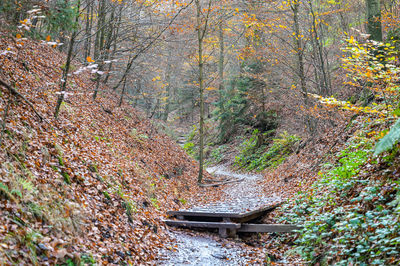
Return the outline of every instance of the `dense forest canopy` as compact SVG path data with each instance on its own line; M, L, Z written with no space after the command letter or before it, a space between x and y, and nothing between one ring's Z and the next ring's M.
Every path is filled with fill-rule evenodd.
M142 225L157 233L154 227L161 222L152 216L161 213L159 201L168 206L183 204L195 185L203 185L212 179L203 169L209 164L227 163L236 169L261 172L267 182L272 182L289 202L280 209L280 221L304 224L297 239L282 238L281 242L295 241L299 255L311 263L372 264L399 263L399 198L398 163L400 131L399 79L400 67L400 2L396 0L257 0L1 0L0 5L0 109L2 113L0 138L2 166L0 174L0 195L22 213L30 213L27 217L46 223L45 215L38 215L32 203L47 211L53 206L43 201L24 200L21 190L34 197L38 192L33 184L47 182L32 180L32 167L47 167L46 174L57 173L68 186L85 183L74 170L80 167L100 185L106 204L118 199L129 223L133 223L133 211L152 221ZM110 155L107 166L98 171L95 160L74 162L79 155L64 160L66 150L77 150L79 141L69 139L70 126L81 139L91 135ZM21 240L17 243L28 247L32 263L38 263L36 255L49 253ZM39 135L38 122L46 134L30 152L28 148L33 130ZM155 247L147 255L145 247L131 261L152 260ZM172 143L164 134L178 141L197 164ZM114 170L119 176L105 182L103 176ZM115 255L107 257L108 261L124 261L125 256ZM185 178L168 187L169 180L182 174ZM17 263L17 259L8 252L4 263ZM46 159L28 162L38 153ZM125 176L129 176L140 185L126 183ZM159 158L152 146L165 150ZM84 229L73 223L67 225L77 231ZM155 214L149 214L145 205L152 205ZM133 188L140 196L128 196ZM0 252L13 244L0 245ZM25 182L18 176L30 176ZM89 129L80 130L80 123ZM81 245L87 250L90 244ZM305 193L295 197L300 190Z

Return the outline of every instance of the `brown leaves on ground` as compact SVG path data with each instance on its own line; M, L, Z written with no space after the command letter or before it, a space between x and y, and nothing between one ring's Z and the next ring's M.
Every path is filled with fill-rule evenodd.
M0 162L0 263L60 263L68 260L78 262L84 253L93 255L97 263L108 264L124 261L134 264L149 262L153 259L157 249L169 241L161 221L166 210L179 208L184 201L193 202L200 200L196 179L196 164L184 151L164 135L158 132L142 114L127 105L118 108L118 99L103 88L103 94L94 102L91 95L94 84L88 73L70 77L65 101L58 120L54 120L53 114L59 91L59 83L65 56L53 49L29 40L20 48L10 39L2 38L0 42L0 51L8 48L16 54L0 55L0 79L17 88L19 92L31 101L39 113L44 115L48 123L40 122L30 109L12 95L4 88L0 88L0 110L2 118L7 105L11 101L1 141Z

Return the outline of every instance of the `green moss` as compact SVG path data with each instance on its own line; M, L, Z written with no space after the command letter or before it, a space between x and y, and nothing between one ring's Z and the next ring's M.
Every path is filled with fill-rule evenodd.
M158 201L155 197L151 197L150 200L153 206L158 210L160 209L159 204L158 206Z
M64 167L65 165L63 160L61 156L59 156L58 159L59 165Z
M96 261L91 254L85 254L85 253L81 255L81 265L96 265Z
M110 194L106 191L104 191L102 192L106 199L111 200Z
M179 200L184 206L187 202L185 199L181 198Z
M65 182L70 185L71 183L70 175L67 173L63 171L62 170L61 174L63 177Z

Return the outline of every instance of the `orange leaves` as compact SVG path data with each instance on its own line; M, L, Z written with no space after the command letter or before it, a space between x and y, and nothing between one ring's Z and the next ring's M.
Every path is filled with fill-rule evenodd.
M92 63L96 62L89 56L86 58L87 62Z
M354 41L354 36L351 36L349 40L348 41L350 44L354 44L355 40Z
M343 63L342 67L347 71L346 77L349 79L343 83L358 88L362 87L363 82L367 83L370 90L375 93L375 98L386 98L385 103L379 104L375 104L371 109L348 105L341 104L343 109L357 112L370 113L375 113L385 117L389 115L393 110L392 104L394 106L393 96L398 94L397 84L398 80L396 73L400 73L400 68L395 65L396 60L398 60L398 56L392 43L383 43L372 41L364 43L357 41L353 36L346 40L348 44L343 50L351 55L342 59Z
M385 32L389 32L391 28L392 29L395 29L400 23L400 14L397 12L393 12L396 8L398 9L399 7L397 3L397 6L392 7L392 11L390 10L382 10L382 15L381 22L382 20L382 25L384 28Z
M152 79L153 82L161 80L161 77L159 76L157 76Z

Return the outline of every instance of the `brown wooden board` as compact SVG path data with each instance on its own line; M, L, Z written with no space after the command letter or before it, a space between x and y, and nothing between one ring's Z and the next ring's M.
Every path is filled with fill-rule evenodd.
M186 210L172 211L168 211L167 214L168 216L185 217L185 219L199 217L207 218L205 217L230 218L236 221L241 222L245 222L256 218L263 215L267 212L272 210L280 204L275 204L273 205L269 205L260 207L256 209L246 211L238 212L227 212L222 208L214 208L214 206L209 208L206 207L202 208L195 208Z
M285 224L242 224L240 228L236 231L241 232L247 232L266 233L281 232L286 233L295 232L293 231L298 230L302 228L300 226Z
M226 237L229 235L233 236L236 232L271 233L291 233L297 230L301 229L301 227L296 225L282 224L245 224L226 222L208 222L190 221L168 220L164 220L165 223L170 226L192 228L218 228L219 232L222 237Z
M208 222L188 221L187 221L167 220L164 220L165 223L170 226L184 227L203 228L220 228L233 229L237 229L241 227L241 225L237 223L223 222Z

